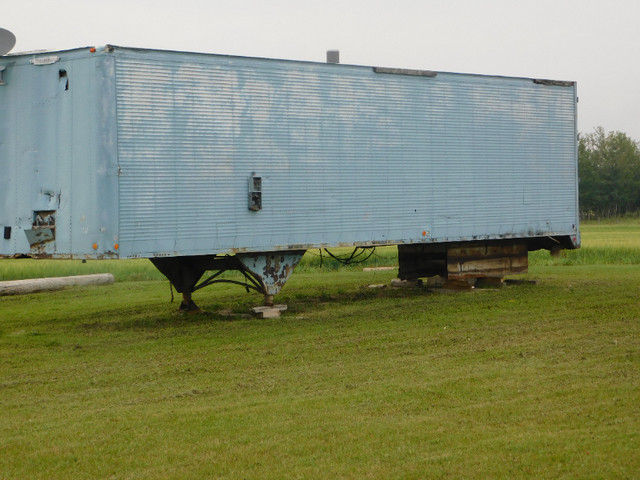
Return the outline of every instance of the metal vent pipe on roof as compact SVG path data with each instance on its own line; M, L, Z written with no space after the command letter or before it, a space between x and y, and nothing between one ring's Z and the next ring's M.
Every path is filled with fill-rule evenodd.
M338 64L340 63L339 56L339 50L327 50L326 55L326 62L329 63Z

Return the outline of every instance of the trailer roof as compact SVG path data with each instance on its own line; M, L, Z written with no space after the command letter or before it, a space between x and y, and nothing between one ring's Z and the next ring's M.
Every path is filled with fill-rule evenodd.
M40 50L10 53L0 58L22 57L68 53L80 53L84 52L88 55L99 53L112 53L116 51L125 51L155 54L155 53L217 57L292 63L302 64L323 65L335 68L346 67L372 69L378 73L424 76L435 76L439 74L465 75L478 77L497 78L506 78L516 80L529 80L537 83L555 86L576 86L576 81L540 79L525 77L502 75L479 74L463 72L450 72L430 70L414 69L351 64L285 59L279 58L259 57L202 52L195 52L175 50L130 47L108 44L103 46L87 46L70 49L54 50Z

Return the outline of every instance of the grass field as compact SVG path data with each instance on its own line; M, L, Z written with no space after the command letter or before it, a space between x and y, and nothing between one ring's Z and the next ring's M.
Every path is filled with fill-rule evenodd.
M540 283L451 294L423 290L367 289L366 284L389 283L395 271L362 272L361 267L317 269L318 257L309 256L277 299L290 307L281 319L256 320L243 315L262 298L225 285L199 290L196 300L208 313L182 316L169 301L169 285L145 262L49 262L22 260L0 262L0 279L113 271L118 281L110 286L80 288L18 297L0 297L0 480L21 479L381 478L640 478L640 223L630 221L619 224L588 224L582 228L584 248L553 259L545 252L532 253L529 277ZM393 255L383 250L373 264L394 264Z

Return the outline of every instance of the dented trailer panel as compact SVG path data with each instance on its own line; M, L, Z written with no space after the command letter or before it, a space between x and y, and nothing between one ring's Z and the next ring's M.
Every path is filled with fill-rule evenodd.
M161 257L287 251L333 246L415 244L511 239L553 239L567 247L578 247L576 84L526 79L147 50L108 46L103 48L4 56L0 58L0 227L0 256L27 255L60 258L106 258Z

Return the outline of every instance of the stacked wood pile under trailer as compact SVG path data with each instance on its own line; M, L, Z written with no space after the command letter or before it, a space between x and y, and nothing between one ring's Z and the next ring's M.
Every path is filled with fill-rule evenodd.
M221 281L219 273L230 269L244 272L248 286L263 293L270 304L308 248L398 246L399 278L413 279L440 274L448 280L499 276L526 271L528 250L579 248L576 107L576 85L572 82L254 58L104 46L53 52L2 55L0 64L0 257L83 259L149 258L183 295L182 309L196 308L190 296L198 287Z

